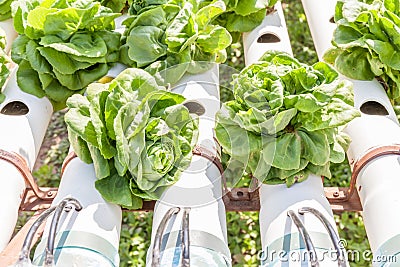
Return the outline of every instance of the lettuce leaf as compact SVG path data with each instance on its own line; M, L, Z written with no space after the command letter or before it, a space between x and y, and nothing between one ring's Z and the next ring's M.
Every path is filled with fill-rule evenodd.
M270 184L285 183L289 186L296 182L304 181L312 173L330 178L329 166L331 162L342 162L345 157L345 151L350 140L341 130L344 125L361 114L353 106L353 96L352 85L347 81L339 81L337 72L331 67L325 63L320 62L310 66L302 63L285 53L269 51L258 62L247 67L234 77L233 84L234 100L224 103L216 118L216 137L225 152L235 161L245 166L245 170L264 183Z
M96 188L107 201L132 209L141 208L143 200L151 200L158 199L166 188L176 182L183 170L189 166L191 160L193 147L197 140L198 121L182 103L186 100L182 95L169 92L157 85L155 78L142 69L126 69L108 84L93 83L89 85L86 96L76 95L69 98L67 102L69 109L65 116L70 142L74 150L83 161L94 164L97 179Z
M19 35L12 45L11 57L19 66L17 73L17 81L20 88L24 91L39 97L47 96L52 103L55 110L65 107L66 99L76 93L80 94L84 93L86 86L104 76L115 62L119 61L120 34L114 31L114 19L121 14L113 13L109 8L103 7L100 3L93 0L56 1L56 0L37 1L15 0L12 5L14 12L14 26Z
M335 13L335 21L337 25L332 41L334 48L328 50L324 56L325 61L335 66L339 72L348 77L353 79L364 80L371 80L377 77L383 83L388 95L393 100L400 98L400 14L399 10L400 0L378 0L374 1L360 0L341 1L337 2Z

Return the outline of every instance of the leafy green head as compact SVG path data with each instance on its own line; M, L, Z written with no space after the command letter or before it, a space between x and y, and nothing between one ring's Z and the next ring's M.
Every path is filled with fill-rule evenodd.
M309 173L330 177L329 162L340 162L344 160L348 137L340 131L343 126L354 118L359 116L359 112L353 107L353 93L351 83L344 81L340 81L336 72L327 64L320 62L310 66L302 63L285 53L269 51L258 62L247 67L234 77L233 87L234 99L224 104L221 110L217 115L216 135L225 152L231 156L237 164L241 163L246 171L266 183L286 183L288 186L307 178Z
M106 200L130 208L140 208L143 200L158 199L163 191L178 180L180 175L189 165L192 155L192 151L197 139L198 119L183 105L185 98L181 95L166 91L164 87L158 86L154 77L143 70L137 69L126 69L108 84L96 83L89 85L86 96L76 95L68 99L67 105L70 109L65 116L71 143L78 156L87 163L93 163L97 178L96 187Z

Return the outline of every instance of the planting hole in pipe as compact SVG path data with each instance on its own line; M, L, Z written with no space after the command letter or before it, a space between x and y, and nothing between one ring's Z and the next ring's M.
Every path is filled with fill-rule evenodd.
M28 107L25 103L18 101L14 101L10 102L3 107L0 113L6 115L12 115L16 116L21 115L25 115L29 112L29 108Z
M191 100L184 103L183 105L187 107L190 113L193 113L198 115L199 116L203 115L205 113L205 109L203 105L200 103L196 101Z
M329 20L329 22L335 24L335 21L333 15Z
M281 41L281 40L278 36L273 33L265 33L258 38L257 42L260 43L277 43Z
M388 111L386 109L383 105L378 102L374 101L367 101L361 105L360 110L362 113L370 115L380 115L384 116L389 115Z

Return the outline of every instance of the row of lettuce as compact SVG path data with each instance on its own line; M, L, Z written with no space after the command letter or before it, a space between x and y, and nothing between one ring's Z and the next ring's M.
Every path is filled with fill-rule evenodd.
M156 77L160 85L172 84L179 80L185 73L200 73L208 66L197 62L203 61L221 63L226 60L226 49L233 41L232 35L237 37L242 32L251 30L259 24L265 16L267 7L272 4L269 0L257 1L231 1L225 0L203 1L186 0L132 1L124 16L122 28L116 30L115 20L123 15L119 10L125 8L126 3L121 1L125 5L117 6L117 1L105 3L106 7L96 0L57 1L53 0L15 0L12 4L12 12L15 29L19 35L12 45L11 59L19 65L17 76L18 84L22 90L38 97L48 96L56 110L64 108L66 99L76 93L82 93L89 84L104 76L115 63L120 62L129 67L137 67L145 70ZM168 73L162 71L169 67Z
M12 45L12 60L18 64L17 80L20 89L39 97L48 96L56 109L69 107L65 118L72 148L85 163L93 163L97 178L96 187L106 200L131 209L141 208L144 200L158 199L166 188L176 182L183 171L189 166L198 133L198 118L185 107L183 96L167 91L167 85L176 83L185 73L192 74L204 72L213 63L223 63L226 58L226 49L242 32L251 30L261 22L268 6L275 3L266 1L180 0L131 1L122 32L115 29L115 20L122 15L109 7L120 9L126 7L109 1L106 7L95 1L28 1L16 0L13 14L15 28L19 35ZM250 174L266 184L292 184L306 180L312 173L330 178L329 164L343 162L350 139L342 131L346 124L360 115L353 105L353 92L351 83L340 79L332 66L322 62L309 66L284 53L269 51L256 63L244 69L233 78L233 100L223 104L216 117L215 134L229 160L224 173ZM338 25L333 41L335 47L326 54L327 61L344 74L352 78L369 80L378 76L393 99L397 97L400 60L397 60L400 18L399 14L400 0L352 1L338 1L335 18ZM110 82L104 84L95 82L105 75L112 66L119 62L129 67Z

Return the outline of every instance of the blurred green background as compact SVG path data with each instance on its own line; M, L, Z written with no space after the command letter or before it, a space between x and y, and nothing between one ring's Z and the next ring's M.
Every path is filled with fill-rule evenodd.
M261 249L258 212L227 212L227 218L229 247L232 254L233 266L259 266L257 254ZM41 186L58 186L60 174L60 166L67 153L69 146L65 125L63 119L65 111L55 113L49 126L42 150L34 174ZM123 218L120 245L121 266L145 266L145 261L147 250L150 244L150 238L152 227L152 212L123 212ZM282 3L294 54L300 61L311 64L317 62L317 57L300 0L286 0ZM362 218L359 213L347 212L335 216L340 236L348 241L346 249L351 250L363 251L369 248ZM350 168L347 162L340 164L332 164L331 169L333 177L330 181L326 181L326 186L347 186L350 179ZM228 51L228 60L226 64L238 70L243 68L244 62L241 44L235 44ZM221 100L225 101L231 98L231 94L228 88L221 88ZM370 262L361 259L357 262L351 262L351 266L370 266ZM29 214L21 214L17 230L24 224Z

